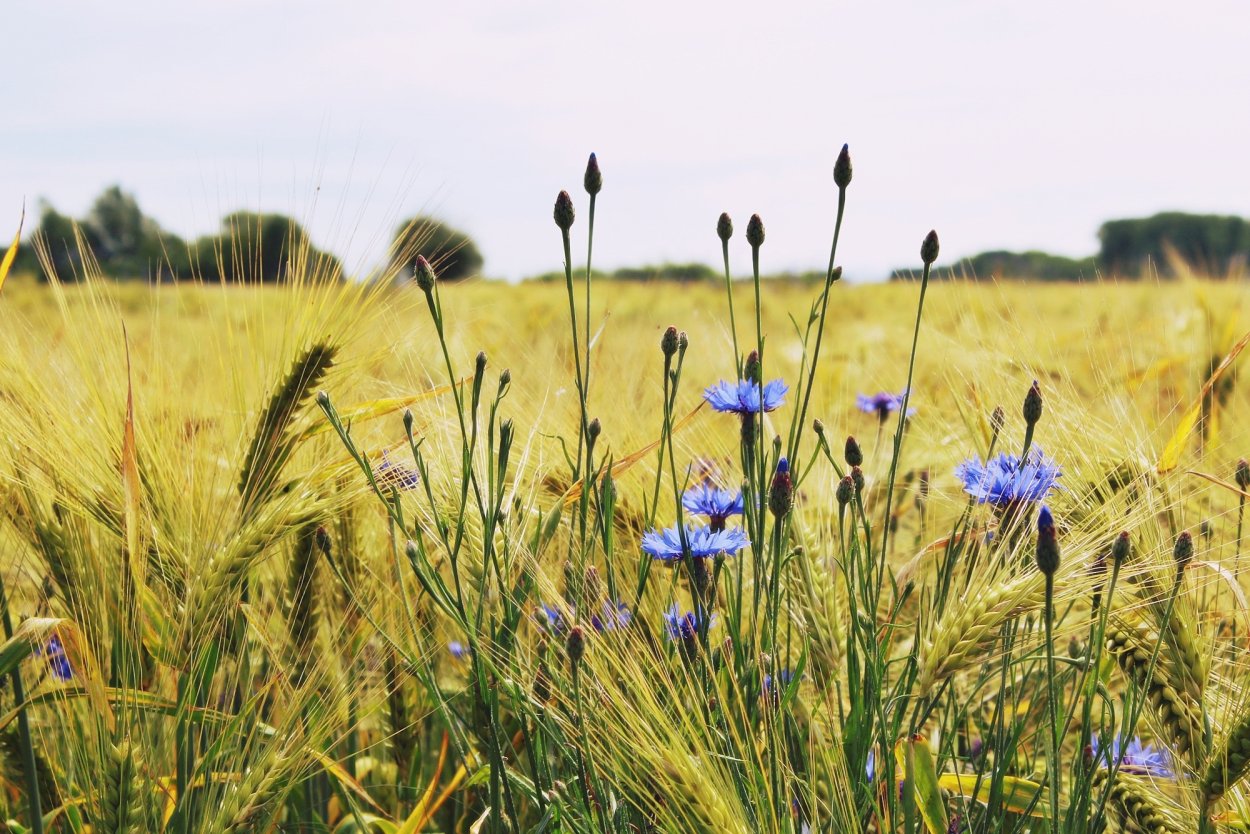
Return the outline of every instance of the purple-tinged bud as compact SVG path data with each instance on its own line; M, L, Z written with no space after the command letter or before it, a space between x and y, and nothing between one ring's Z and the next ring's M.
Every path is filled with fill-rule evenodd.
M855 489L855 493L857 496L862 493L865 485L865 480L861 468L857 466L852 467L850 478L851 476Z
M1188 531L1183 531L1178 537L1175 543L1173 556L1177 567L1178 572L1183 571L1187 564L1192 560L1194 553L1194 548L1191 535Z
M937 260L940 248L938 237L936 231L931 230L925 237L920 250L920 255L923 262L926 266L930 266Z
M601 433L601 421L596 417L591 420L587 426L587 432L589 439L592 443L598 438Z
M836 266L829 274L827 280L827 284L831 285L842 279L843 274L843 268L840 266Z
M849 475L842 478L836 489L836 499L840 508L844 507L851 502L855 491L855 486L853 478Z
M847 465L853 467L862 466L864 459L862 451L856 439L852 436L848 436L845 445L844 456Z
M1051 512L1048 507L1043 506L1038 513L1037 526L1038 533L1036 551L1036 562L1039 569L1045 576L1053 576L1058 569L1060 556L1055 527Z
M785 517L791 510L793 506L793 483L787 458L783 456L779 459L770 490L769 501L769 508L778 519Z
M743 367L743 375L745 380L757 383L761 382L761 366L759 354L757 350L753 350L748 354Z
M1033 383L1024 400L1022 412L1027 426L1032 427L1039 421L1043 410L1043 401L1038 381L1035 380Z
M1235 470L1235 481L1238 487L1243 491L1250 490L1250 464L1244 457L1238 461Z
M556 200L553 212L553 217L556 224L561 230L567 232L573 224L575 216L575 212L572 200L567 191L561 191Z
M433 290L436 280L436 274L434 269L424 255L418 255L416 259L414 271L414 279L418 287L424 292L428 294Z
M732 237L733 231L733 226L732 221L728 213L722 213L718 220L716 228L717 234L722 242L727 242Z
M837 158L833 171L833 176L835 183L839 189L844 189L848 186L852 179L852 167L848 145L844 144Z
M661 350L665 357L670 357L677 352L679 344L679 337L677 329L673 325L666 328L661 340Z
M319 551L328 559L331 557L332 547L332 541L324 525L320 525L316 528L314 538L315 544Z
M990 416L990 424L992 435L992 441L997 439L1005 424L1005 412L1001 406L996 406Z
M593 196L598 194L602 187L602 176L596 155L591 152L587 165L584 177L584 185L585 189L589 195Z
M565 648L571 667L575 669L579 666L584 656L586 645L585 634L581 626L574 626L569 632L566 639Z
M753 249L757 249L763 244L765 237L765 233L764 226L761 219L758 214L753 214L749 220L746 232L746 240Z
M1117 537L1112 547L1111 554L1114 566L1118 568L1124 564L1130 554L1131 548L1131 542L1130 537L1127 531L1122 531Z

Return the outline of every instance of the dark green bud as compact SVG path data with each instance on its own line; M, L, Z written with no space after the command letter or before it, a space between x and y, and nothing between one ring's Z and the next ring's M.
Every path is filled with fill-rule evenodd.
M848 475L842 478L837 487L836 492L836 499L839 507L845 507L852 500L855 490L855 485L852 477Z
M414 278L417 285L422 291L428 294L433 290L436 280L436 274L434 269L424 255L418 255L416 259L414 270Z
M556 224L562 231L568 231L573 224L575 215L573 203L567 191L561 191L556 200L553 212L553 217Z
M597 418L593 418L589 423L587 427L587 433L589 438L592 442L598 438L601 432L601 421Z
M586 645L585 634L581 626L575 626L569 631L565 645L566 654L572 667L576 669L583 659Z
M328 393L323 390L318 392L316 396L316 401L319 406L324 409L329 408L330 404L330 399Z
M835 183L839 189L844 189L848 186L852 179L852 167L848 145L844 144L837 158L833 171L833 176Z
M505 369L500 373L499 380L499 389L501 392L510 385L511 377L510 369Z
M816 435L823 437L825 428L823 422L818 418L813 418L813 430Z
M1187 531L1183 531L1178 537L1175 543L1173 555L1178 571L1182 571L1188 563L1192 560L1194 553L1194 549L1191 534Z
M602 176L596 155L592 152L589 157L584 177L584 186L587 193L592 196L597 195L600 191L602 187Z
M763 244L765 237L765 233L764 226L761 219L758 214L753 214L749 220L746 232L746 238L749 244L753 249L757 249Z
M996 440L1005 424L1005 412L1001 406L996 406L990 416L990 424L992 435L992 439Z
M832 284L840 280L843 274L843 270L841 266L837 266L830 272L827 280L827 284Z
M404 411L402 420L406 436L412 437L411 436L413 432L414 416L411 409L406 408Z
M717 234L722 242L726 242L732 237L733 231L733 225L730 216L726 213L722 213L718 220L716 228Z
M856 467L861 466L864 460L861 448L856 440L853 436L848 436L845 444L844 455L845 460L848 466Z
M483 352L479 352L475 358L475 376L480 377L483 373L487 364L487 355Z
M1112 547L1111 553L1113 562L1116 567L1122 566L1130 554L1131 548L1131 544L1130 537L1127 531L1122 531L1117 537Z
M1250 465L1244 457L1238 461L1235 471L1235 480L1238 487L1244 491L1250 490Z
M761 380L761 366L759 354L757 350L752 350L748 355L744 364L743 371L744 379L751 382L759 383Z
M315 529L314 542L318 549L328 560L331 557L332 549L332 541L324 525L320 525Z
M689 341L686 331L679 331L677 344L679 352L683 353L688 349Z
M1043 405L1042 397L1040 390L1039 383L1035 380L1025 397L1022 411L1026 424L1031 427L1037 423L1042 415Z
M679 344L679 335L677 330L673 325L666 328L661 340L661 350L665 357L670 357L677 352Z
M852 470L850 476L854 485L856 495L862 494L865 484L865 480L861 469L857 466L851 468Z
M925 237L920 250L920 255L923 262L926 266L932 265L937 260L940 248L937 233L932 230Z

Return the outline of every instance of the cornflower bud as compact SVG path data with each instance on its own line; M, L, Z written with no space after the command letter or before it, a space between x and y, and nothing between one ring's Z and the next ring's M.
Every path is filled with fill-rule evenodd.
M569 660L571 667L575 670L580 664L584 656L586 643L583 629L579 625L573 627L568 634L565 645L566 654Z
M1238 461L1235 470L1235 481L1238 487L1244 491L1250 490L1250 464L1244 457Z
M769 503L769 508L778 519L782 518L790 512L793 506L793 484L788 461L784 456L779 459L770 490Z
M836 492L836 496L837 502L840 508L845 507L852 500L855 490L855 485L852 477L848 475L842 478L837 487Z
M852 467L862 466L864 460L861 448L856 440L853 436L848 436L845 444L844 457L847 464Z
M575 216L575 212L572 200L567 191L561 191L556 200L553 212L553 218L557 226L563 231L568 231L573 224Z
M1130 537L1127 531L1122 531L1117 537L1112 547L1111 553L1114 566L1118 568L1123 564L1130 554L1131 546L1131 542Z
M753 214L749 220L746 232L746 240L753 249L757 249L763 244L765 237L765 233L764 226L761 219L758 214Z
M587 193L592 196L597 195L600 191L602 187L602 176L596 155L591 152L587 165L584 177L584 187Z
M920 250L920 254L923 262L926 266L931 265L937 260L940 248L938 237L936 231L931 230L925 237Z
M1183 531L1178 537L1175 543L1173 555L1177 568L1178 572L1183 571L1186 566L1193 558L1194 550L1191 534L1187 531Z
M1060 556L1055 527L1051 512L1048 507L1043 506L1039 511L1037 523L1038 534L1036 549L1036 562L1039 569L1045 576L1053 576L1058 569Z
M728 213L722 213L718 220L716 228L717 234L722 242L726 242L732 237L733 231L733 226L732 221Z
M748 355L744 364L743 369L744 379L751 382L759 383L761 380L761 370L760 357L757 350L752 350Z
M1039 421L1042 414L1043 406L1042 396L1040 390L1039 384L1035 379L1024 400L1022 412L1027 426L1032 427Z
M839 189L844 189L848 186L852 179L852 167L848 145L844 144L836 160L833 172L833 176L835 183Z
M418 255L416 259L414 271L414 279L418 287L424 292L428 294L433 290L436 280L436 273L432 266L424 255Z
M665 357L670 357L675 354L678 348L679 337L677 329L672 325L666 328L661 340L661 350Z

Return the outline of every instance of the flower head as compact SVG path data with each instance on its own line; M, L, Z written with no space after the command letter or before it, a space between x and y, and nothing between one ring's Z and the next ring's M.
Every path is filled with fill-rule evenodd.
M632 613L624 602L604 600L601 613L590 616L591 627L597 632L601 633L626 627L632 619Z
M882 422L887 419L890 414L901 408L909 389L905 389L897 394L884 391L869 395L861 393L857 395L856 402L857 407L862 411L869 414L876 414ZM915 413L915 408L909 408L906 415L910 416Z
M1061 474L1058 465L1035 446L1023 464L1018 455L1001 453L983 464L977 456L966 460L956 467L955 474L963 483L965 491L980 503L989 503L997 507L1005 507L1023 502L1042 501L1057 485L1057 479Z
M374 470L375 477L379 485L385 488L393 488L401 490L409 490L417 487L420 481L419 473L415 470L393 462L385 449L381 461Z
M1140 739L1135 737L1125 747L1120 736L1116 736L1112 741L1110 747L1110 755L1113 765L1118 761L1121 770L1132 773L1169 779L1176 778L1171 758L1166 748L1157 747L1152 744L1143 744ZM1100 737L1094 737L1091 746L1095 760L1099 760L1103 755Z
M674 603L664 615L667 634L670 640L679 641L694 639L705 622L708 630L714 625L716 619L714 614L710 615L705 611L701 614L694 612L683 612Z
M777 674L776 678L770 674L765 674L762 683L762 689L764 696L773 695L778 696L786 689L790 686L794 676L792 670L782 670ZM778 692L773 693L774 683L776 683L778 688Z
M539 628L554 636L563 635L569 627L569 622L564 613L558 608L542 604L535 613L535 618Z
M704 390L704 399L718 412L746 415L772 411L784 404L784 397L789 388L782 379L777 379L762 385L749 380L741 380L737 382L722 381Z
M70 681L73 677L73 671L59 635L53 634L47 642L41 647L37 647L35 651L36 656L42 656L46 658L50 670L55 678L61 681Z
M469 655L469 649L462 642L453 640L448 643L448 650L452 657L460 661Z
M685 527L686 550L682 548L682 530L675 526L661 530L652 530L643 535L641 545L643 551L662 561L674 563L683 559L687 552L694 558L705 558L721 554L733 555L750 544L743 529L733 528L717 531L709 527Z
M682 503L685 511L694 515L706 516L713 527L723 528L728 517L742 514L744 510L742 492L738 491L723 490L706 483L687 490L684 494Z

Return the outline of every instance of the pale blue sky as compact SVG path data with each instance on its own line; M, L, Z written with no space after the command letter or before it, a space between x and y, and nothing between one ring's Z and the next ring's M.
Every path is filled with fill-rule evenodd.
M1250 59L1245 58L1250 6L1239 2L839 2L835 3L323 2L319 0L42 2L15 4L6 15L5 123L0 132L0 217L42 197L78 216L102 188L117 181L166 227L186 237L210 231L227 210L253 208L291 213L307 222L317 243L345 255L352 270L378 262L399 217L431 209L477 237L490 275L510 278L560 268L562 251L549 211L557 191L568 187L584 210L581 176L587 152L598 152L606 180L599 207L596 262L604 266L719 258L715 218L727 209L742 230L750 213L760 212L767 228L766 270L824 268L836 195L829 172L839 146L849 141L855 166L840 258L850 277L870 278L916 262L919 243L930 226L938 229L948 258L998 247L1090 254L1101 220L1171 209L1250 214ZM739 235L736 263L746 269L746 246Z

